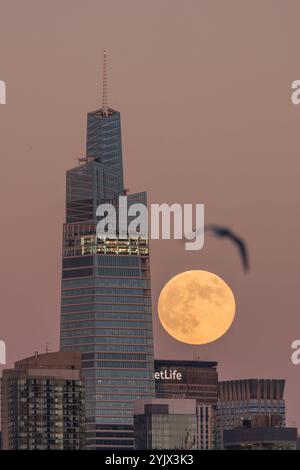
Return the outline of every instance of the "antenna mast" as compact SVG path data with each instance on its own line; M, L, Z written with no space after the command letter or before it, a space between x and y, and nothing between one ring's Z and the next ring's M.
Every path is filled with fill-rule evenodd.
M102 99L102 106L103 114L104 116L108 116L108 87L107 68L107 52L108 51L104 50L103 59L103 70Z

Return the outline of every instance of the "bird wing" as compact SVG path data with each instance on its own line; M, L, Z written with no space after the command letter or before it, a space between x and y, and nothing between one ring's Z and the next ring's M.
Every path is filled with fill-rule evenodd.
M217 237L230 239L233 243L235 243L239 250L244 270L247 271L249 268L249 261L248 250L245 242L239 237L232 232L228 227L224 227L213 224L208 224L210 225L205 225L204 230L206 232L211 232L217 236ZM204 228L200 228L195 230L197 234L198 232Z
M240 252L241 258L242 258L243 266L246 272L249 268L249 262L248 251L245 243L240 237L236 236L233 232L229 231L227 237L233 241L237 246Z

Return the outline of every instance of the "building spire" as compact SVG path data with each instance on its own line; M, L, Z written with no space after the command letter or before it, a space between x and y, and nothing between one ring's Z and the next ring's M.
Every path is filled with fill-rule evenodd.
M108 116L108 87L107 68L107 52L108 51L104 50L103 57L103 74L102 93L102 106L103 114L104 116Z

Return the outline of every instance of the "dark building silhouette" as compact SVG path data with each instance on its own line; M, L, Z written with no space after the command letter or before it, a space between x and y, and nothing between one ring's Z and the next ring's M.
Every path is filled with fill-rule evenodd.
M223 435L224 447L225 450L296 450L297 444L297 428L278 427L274 427L271 419L266 416L261 416L256 419L255 418L241 421L241 427L229 430L225 430Z

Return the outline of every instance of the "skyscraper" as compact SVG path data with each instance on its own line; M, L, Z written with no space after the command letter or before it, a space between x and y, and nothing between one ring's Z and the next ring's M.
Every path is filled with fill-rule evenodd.
M1 410L3 437L3 449L8 450L76 450L84 448L84 426L85 416L83 383L81 377L81 353L59 352L37 355L16 362L14 369L3 370L1 389Z
M88 114L86 154L77 167L67 171L66 221L63 231L63 257L61 311L61 349L65 351L77 350L82 352L86 399L86 448L133 448L133 403L135 399L151 397L155 395L153 375L154 371L153 351L150 269L148 239L144 237L117 239L96 236L96 208L101 203L112 203L118 211L118 199L124 192L120 113L108 107L107 98L106 52L104 56L103 99L102 108ZM146 203L146 192L128 195L128 205L137 202Z

